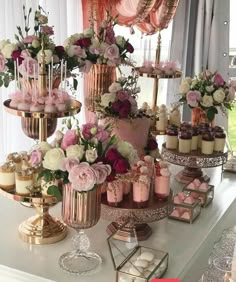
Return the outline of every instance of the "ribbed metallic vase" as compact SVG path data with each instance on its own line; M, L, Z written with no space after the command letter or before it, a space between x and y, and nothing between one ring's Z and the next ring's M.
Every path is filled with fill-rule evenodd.
M89 228L93 226L97 223L100 218L101 212L101 187L96 187L98 188L85 192L79 192L76 190L71 188L71 184L67 184L63 186L62 212L62 218L65 223L69 226L76 229L85 229Z

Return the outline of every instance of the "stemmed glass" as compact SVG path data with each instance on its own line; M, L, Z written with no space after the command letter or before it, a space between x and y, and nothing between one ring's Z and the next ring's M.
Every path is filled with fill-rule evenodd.
M62 218L65 223L69 226L73 228L77 231L77 235L72 239L72 243L75 250L66 253L62 255L59 259L59 263L60 267L69 272L81 275L87 275L92 274L96 272L100 269L102 261L101 257L95 253L88 250L90 245L89 239L83 230L93 226L97 223L100 217L101 209L101 192L100 187L86 192L79 192L76 190L72 189L71 184L67 184L63 186L62 213Z

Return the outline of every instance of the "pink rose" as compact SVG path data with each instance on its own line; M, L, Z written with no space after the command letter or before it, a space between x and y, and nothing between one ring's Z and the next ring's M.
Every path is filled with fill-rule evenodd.
M113 148L111 148L107 151L106 155L106 159L107 159L109 163L114 163L114 161L115 161L120 158L121 158L121 154L119 153L117 149Z
M198 103L201 98L201 93L199 91L195 90L196 91L191 91L187 92L186 96L187 104L191 106L192 107L197 107L198 105Z
M214 77L214 83L219 86L223 86L225 82L221 75L218 73L216 73Z
M78 191L88 191L92 189L93 189L94 185L97 184L97 175L96 171L87 163L83 162L73 167L72 168L69 172L69 176L68 178L71 183L73 189L77 190Z
M28 42L29 44L32 43L32 41L38 39L38 37L33 35L30 35L26 36L23 40L23 42L27 44Z
M98 128L98 132L95 136L96 139L97 137L97 140L101 142L105 142L110 137L110 133L108 131L104 130L104 127L103 126L99 126Z
M78 137L75 130L68 130L63 137L61 145L61 147L64 151L65 150L71 145L75 145L77 143Z
M38 64L36 60L30 57L28 57L23 60L21 65L19 67L19 71L22 76L29 76L30 78L34 78L34 70L35 68L35 72L36 78L38 75Z
M127 91L123 90L121 90L116 93L117 98L121 101L128 100L130 96Z
M75 166L79 164L79 160L76 158L74 158L70 157L72 158L67 158L63 159L61 165L61 169L62 171L66 171L70 172L71 169Z
M112 170L111 171L111 166L106 164L100 163L96 163L92 165L92 168L95 170L98 177L97 178L97 184L101 184L104 183L108 175L110 175L110 174Z
M54 34L53 27L52 27L45 25L46 26L41 26L41 32L42 32L48 35L53 35Z
M84 124L82 127L82 133L83 137L87 140L91 139L94 135L92 131L94 130L95 132L97 129L97 125L93 123L86 123L88 124Z
M119 159L114 162L112 168L113 166L113 168L116 172L117 173L124 174L122 173L127 173L129 166L129 165L128 161L122 158Z
M109 46L105 49L104 56L104 58L106 58L112 61L115 59L119 59L120 55L119 53L119 49L117 45L113 44Z
M30 158L30 162L32 166L35 166L41 163L43 158L43 154L42 151L38 150L34 150L31 154Z
M7 70L7 66L6 65L7 61L1 52L0 53L0 72L5 72Z

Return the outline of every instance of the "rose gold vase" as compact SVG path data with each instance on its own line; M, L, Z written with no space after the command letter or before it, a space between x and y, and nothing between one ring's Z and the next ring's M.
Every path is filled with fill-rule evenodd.
M89 73L84 75L85 101L85 112L86 122L90 121L93 117L92 111L93 113L95 110L95 104L96 100L98 100L102 94L107 93L108 91L109 86L116 80L116 67L107 65L95 64L94 64L89 72Z
M214 127L215 123L215 119L214 118L211 122L207 117L207 112L199 107L196 107L192 109L192 113L191 122L193 126L197 126L201 123L207 123L212 127Z
M83 274L81 275L91 274L99 270L102 262L100 256L93 252L88 251L90 244L89 240L83 229L89 228L93 226L97 223L100 218L101 210L101 188L99 187L89 191L85 192L80 192L76 190L72 189L71 184L67 184L63 186L62 211L62 218L65 223L69 226L77 230L78 234L73 238L73 244L76 249L74 251L68 252L62 255L59 260L59 265L65 270L72 273Z

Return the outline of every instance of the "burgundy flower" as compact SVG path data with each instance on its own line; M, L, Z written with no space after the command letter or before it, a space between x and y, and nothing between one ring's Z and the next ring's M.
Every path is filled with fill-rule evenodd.
M119 111L119 117L122 118L128 118L126 117L130 114L131 110L131 104L129 100L126 100L122 102L122 106Z
M126 44L126 49L129 53L133 53L134 52L134 48L128 41Z
M151 139L149 139L147 145L147 149L149 150L153 150L157 149L158 145L156 141L157 140Z
M11 55L11 56L15 62L16 61L18 60L19 66L21 64L24 59L21 57L21 50L14 50Z
M113 163L113 168L116 172L117 173L118 173L122 174L127 172L129 167L129 165L128 161L122 158L118 159Z
M112 148L111 148L107 151L106 156L106 160L107 158L108 162L113 163L122 156L120 154L117 150L118 149Z
M63 46L56 46L55 49L55 51L59 58L61 59L65 53L65 50Z
M73 44L79 46L82 48L83 47L82 40L83 39L79 39Z
M123 103L119 100L114 102L113 102L111 106L114 111L118 113L123 105Z
M89 38L85 38L87 37L80 39L75 42L75 45L82 47L80 48L85 48L90 46L91 44L91 39Z
M107 182L111 182L114 181L114 180L116 176L116 173L113 169L111 173L110 174L110 175L107 176L106 180Z

